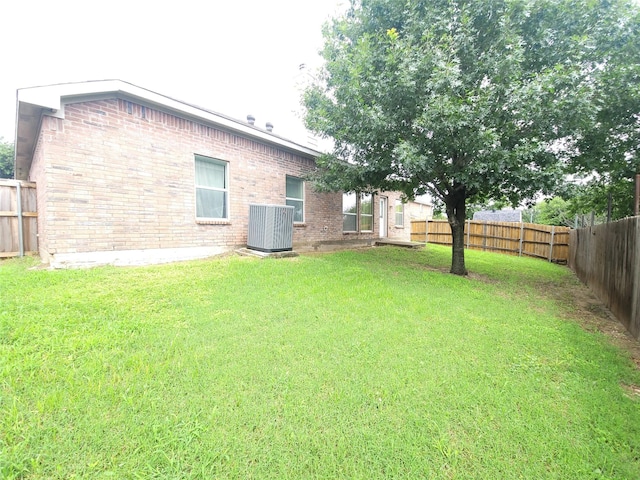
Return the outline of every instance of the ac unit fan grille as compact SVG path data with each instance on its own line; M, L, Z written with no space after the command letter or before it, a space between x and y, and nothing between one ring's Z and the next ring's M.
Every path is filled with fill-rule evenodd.
M274 205L266 205L250 204L247 248L265 252L269 252L292 251L294 207L290 206Z

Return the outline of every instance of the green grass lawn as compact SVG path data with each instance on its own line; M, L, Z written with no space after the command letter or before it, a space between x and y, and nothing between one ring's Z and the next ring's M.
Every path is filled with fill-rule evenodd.
M183 478L298 479L302 478L583 479L640 479L640 399L623 386L640 384L640 375L630 358L599 333L586 331L576 320L571 302L557 293L581 287L567 268L536 260L467 251L468 279L446 274L451 251L431 246L421 252L388 247L278 260L230 257L162 266L64 271L30 270L33 259L0 262L0 477L33 479L108 478Z

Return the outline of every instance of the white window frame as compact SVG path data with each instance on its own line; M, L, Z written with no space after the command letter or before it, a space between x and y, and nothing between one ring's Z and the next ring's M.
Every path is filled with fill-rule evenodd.
M374 195L367 193L350 193L344 192L342 199L343 229L343 233L371 233L375 230L374 203ZM355 212L345 212L345 197L355 197ZM345 230L344 225L346 216L350 216L355 217L355 230ZM364 198L369 198L371 203L371 213L362 213L362 204ZM370 218L371 228L370 230L361 230L363 216Z
M373 194L367 193L363 193L358 196L358 227L362 233L372 233L374 228L374 199ZM362 208L365 198L368 198L370 205L370 213L363 213ZM370 220L371 229L366 230L362 230L361 227L364 222L361 220L364 218L369 218Z
M397 199L395 201L394 213L395 227L400 228L404 228L404 217L405 207L404 209L405 203L401 201L403 200ZM398 222L398 218L399 214L401 220L402 221ZM400 210L398 210L398 207L400 207Z
M343 225L343 232L348 233L354 233L358 231L358 197L356 193L348 193L344 192L342 198L342 203ZM345 197L355 197L355 208L356 206L355 212L345 212ZM345 230L344 226L345 224L345 216L355 217L355 230Z
M285 184L285 204L289 205L288 201L302 202L302 220L295 220L295 212L294 215L294 224L303 224L305 221L305 184L304 180L298 177L292 176L290 175L286 175ZM291 179L300 182L302 186L302 198L291 197L287 195L286 188L286 182Z
M195 154L194 159L194 173L195 195L195 214L197 220L210 221L229 221L229 162L202 155ZM223 192L225 201L224 210L227 216L221 217L198 217L198 207L197 203L198 201L197 192L199 189L204 190L216 191ZM214 187L198 184L195 172L196 165L198 161L213 163L224 167L224 188Z

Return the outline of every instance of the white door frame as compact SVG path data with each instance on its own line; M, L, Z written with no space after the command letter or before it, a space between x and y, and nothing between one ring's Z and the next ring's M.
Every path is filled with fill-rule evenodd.
M381 196L379 199L379 238L386 238L388 231L388 197Z

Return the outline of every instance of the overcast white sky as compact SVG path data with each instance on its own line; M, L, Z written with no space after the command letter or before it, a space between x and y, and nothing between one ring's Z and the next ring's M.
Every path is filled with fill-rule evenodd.
M346 8L349 0L185 0L166 2L139 0L8 0L1 8L3 20L0 35L2 50L0 76L0 135L6 141L14 141L16 89L25 87L90 80L117 79L242 120L252 112L259 127L270 121L275 125L273 132L297 141L305 137L302 121L293 113L299 110L299 95L295 88L299 65L304 63L312 68L321 62L317 53L322 45L321 27L325 21Z

